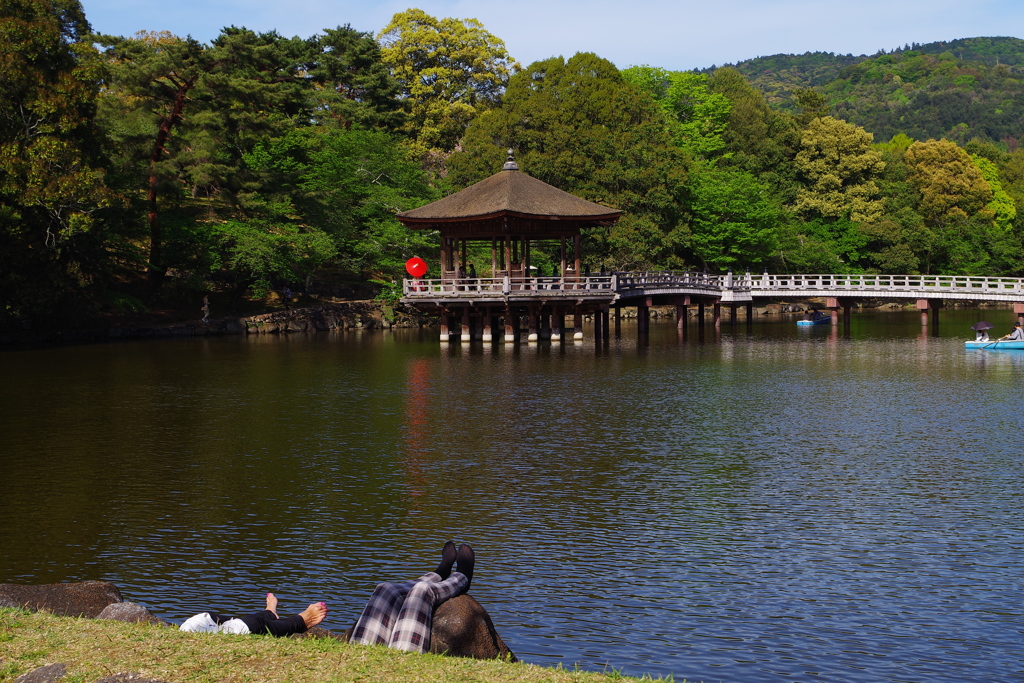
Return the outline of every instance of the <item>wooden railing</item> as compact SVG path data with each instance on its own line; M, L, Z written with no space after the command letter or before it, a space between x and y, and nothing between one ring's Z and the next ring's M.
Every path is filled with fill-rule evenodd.
M1003 277L912 275L821 274L801 275L743 274L710 275L700 272L676 271L639 271L574 277L518 277L439 279L406 279L403 284L403 296L407 299L520 297L532 298L561 293L569 295L617 295L623 298L642 295L646 292L663 293L667 290L700 291L734 301L792 293L826 292L830 295L892 297L953 298L960 296L976 299L992 296L996 300L1024 300L1024 279Z
M959 294L1009 294L1024 293L1024 279L1016 278L969 276L828 274L808 275L777 275L763 274L735 276L734 281L738 284L760 292L797 292L803 290L833 290L879 292L910 292L926 294L938 293L952 295Z
M446 297L467 298L495 296L528 296L560 292L568 292L584 294L606 294L610 296L615 292L616 284L614 275L591 275L575 277L515 277L440 279L406 279L403 283L403 296L409 299Z

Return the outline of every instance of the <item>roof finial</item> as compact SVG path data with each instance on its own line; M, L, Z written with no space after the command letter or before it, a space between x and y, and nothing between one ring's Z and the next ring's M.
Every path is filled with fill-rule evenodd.
M512 148L508 148L508 156L506 161L503 167L503 170L519 170L518 166L514 159L514 153Z

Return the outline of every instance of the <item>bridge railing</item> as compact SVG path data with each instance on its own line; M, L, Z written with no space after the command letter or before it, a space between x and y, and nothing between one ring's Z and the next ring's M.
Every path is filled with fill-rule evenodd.
M761 291L844 290L883 292L890 291L952 294L961 293L979 294L984 293L996 293L1007 294L1024 292L1024 280L1016 278L972 276L847 274L785 275L763 275L737 276L736 280L753 289Z
M403 298L435 298L439 296L447 298L474 298L495 296L524 295L564 292L581 293L603 293L612 294L615 290L615 275L587 275L576 277L518 277L435 279L404 279L403 284Z
M695 288L711 290L720 290L724 285L724 281L727 276L710 275L702 272L684 271L638 271L616 273L619 292L627 292L632 290L666 288Z

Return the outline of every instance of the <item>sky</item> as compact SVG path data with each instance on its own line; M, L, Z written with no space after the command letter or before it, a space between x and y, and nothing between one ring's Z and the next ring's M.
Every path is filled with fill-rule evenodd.
M477 18L488 31L504 41L511 56L523 65L553 56L569 57L578 52L593 52L622 68L643 64L676 70L710 67L778 53L830 52L859 55L920 43L981 36L1024 36L1024 0L609 0L302 0L176 0L172 3L149 0L81 0L88 19L96 32L129 36L141 30L163 30L209 43L224 26L242 26L260 32L275 30L286 36L309 37L325 29L347 24L360 31L378 33L394 14L414 6L435 17Z

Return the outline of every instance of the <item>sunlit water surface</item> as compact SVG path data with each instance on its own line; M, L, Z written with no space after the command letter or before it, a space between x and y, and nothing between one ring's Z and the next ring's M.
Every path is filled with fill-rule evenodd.
M0 536L0 582L40 583L103 579L115 582L126 597L175 622L206 608L236 613L261 606L262 593L274 589L290 611L322 598L332 607L327 627L341 631L352 623L376 581L414 577L433 567L445 539L471 543L479 556L472 594L488 608L499 632L520 658L531 663L710 681L901 681L1024 680L1022 629L1024 353L966 352L961 343L980 316L1009 328L1012 312L944 311L940 337L923 335L917 313L856 315L849 330L762 321L680 340L673 325L656 325L644 344L627 323L621 340L557 345L439 345L434 331L187 340L7 351L0 353L0 475L5 493Z

